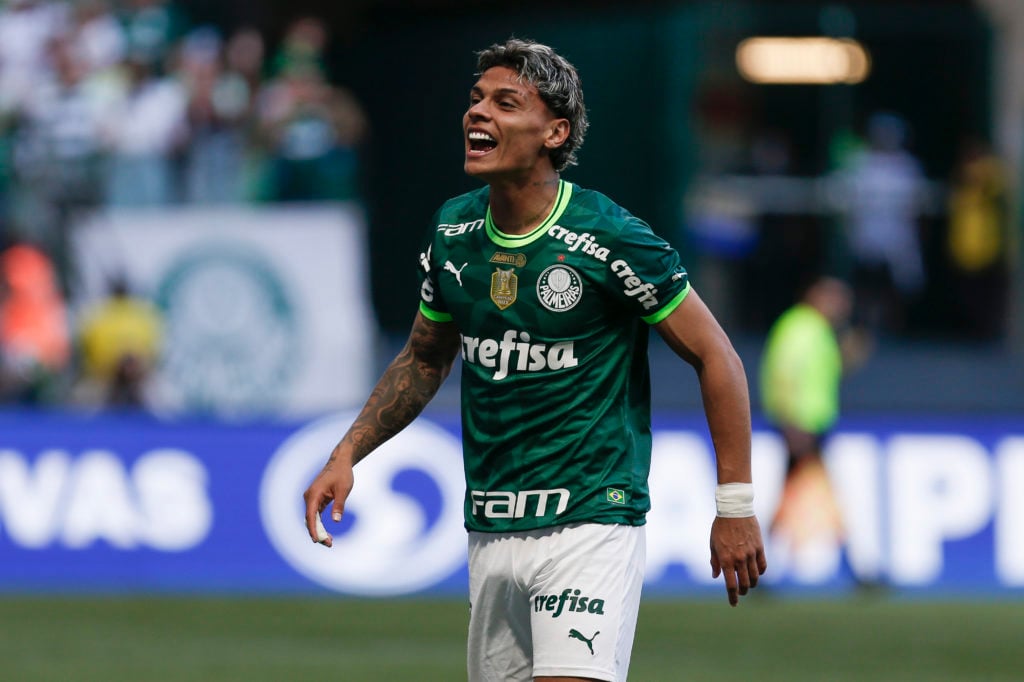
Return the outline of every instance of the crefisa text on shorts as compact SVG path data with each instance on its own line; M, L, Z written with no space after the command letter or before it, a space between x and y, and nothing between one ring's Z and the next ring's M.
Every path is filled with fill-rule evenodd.
M584 612L597 615L604 615L604 608L605 600L601 598L594 598L582 594L580 589L566 588L558 594L544 595L539 595L534 598L534 612L550 612L552 618L557 618L565 612Z

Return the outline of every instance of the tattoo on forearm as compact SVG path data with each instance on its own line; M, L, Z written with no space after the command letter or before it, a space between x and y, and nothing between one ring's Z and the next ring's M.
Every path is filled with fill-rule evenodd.
M435 394L450 371L457 346L457 335L452 324L418 323L413 326L409 340L401 352L389 366L371 394L359 416L344 438L352 447L354 464L400 431L417 417ZM337 454L333 452L325 468L330 468L336 459Z

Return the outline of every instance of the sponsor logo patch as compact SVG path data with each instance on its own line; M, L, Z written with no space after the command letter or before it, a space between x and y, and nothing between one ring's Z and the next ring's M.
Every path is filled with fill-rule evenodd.
M489 262L504 265L510 265L521 268L525 266L527 262L525 255L521 253L512 254L503 252L497 252L490 258Z

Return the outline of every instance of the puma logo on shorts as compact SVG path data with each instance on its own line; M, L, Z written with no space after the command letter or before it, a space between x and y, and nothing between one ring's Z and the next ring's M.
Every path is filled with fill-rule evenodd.
M591 655L594 655L594 650L592 644L593 641L600 632L600 631L595 632L595 634L588 639L576 629L570 629L568 637L577 639L585 643L590 651Z

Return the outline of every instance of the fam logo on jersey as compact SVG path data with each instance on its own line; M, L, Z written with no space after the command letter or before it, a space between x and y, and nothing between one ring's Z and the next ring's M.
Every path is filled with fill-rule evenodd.
M504 269L498 267L491 277L490 296L492 301L497 305L499 309L504 310L514 303L517 298L518 288L518 279L514 268Z
M166 356L160 375L158 392L161 400L172 407L225 412L273 409L297 371L298 343L301 321L291 294L273 264L259 251L226 244L206 244L184 253L171 264L156 286L156 301L164 315Z
M529 510L536 518L542 518L548 515L548 500L558 498L553 513L556 517L566 511L571 494L569 490L564 488L543 490L503 491L489 491L473 490L468 493L471 504L471 512L475 517L482 511L485 518L524 518Z
M476 220L464 223L454 224L441 223L437 226L436 231L441 232L446 236L457 236L478 230L483 228L485 223L485 219L481 218Z
M578 273L571 267L561 264L557 264L548 267L543 271L538 279L536 288L538 297L541 303L545 308L554 312L563 312L571 309L582 299L582 281Z

